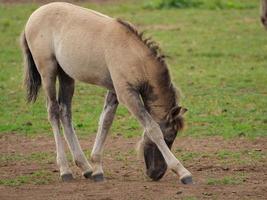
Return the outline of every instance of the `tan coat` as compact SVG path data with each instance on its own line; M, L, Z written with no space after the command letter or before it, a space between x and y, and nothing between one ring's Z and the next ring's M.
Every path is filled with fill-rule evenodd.
M144 155L149 176L155 180L160 179L165 173L167 166L180 176L183 183L191 183L192 179L189 171L184 168L171 152L170 149L178 131L183 127L183 115L186 110L178 106L178 100L175 89L171 81L168 69L163 56L160 52L158 47L153 41L144 39L132 25L124 21L112 18L97 12L67 3L52 3L41 7L30 16L22 36L22 42L25 56L26 66L25 81L28 93L28 101L35 101L39 88L42 82L48 101L48 116L54 132L57 147L58 161L62 178L67 180L72 176L65 157L60 135L60 123L62 123L69 146L73 154L75 162L82 170L85 177L92 175L95 180L101 179L103 175L101 156L106 135L111 125L118 103L124 104L144 128L145 135L142 141L144 149ZM98 132L92 153L93 168L87 161L80 147L71 122L71 101L74 90L74 80L97 85L108 89L105 105L100 119ZM56 79L59 79L59 95L56 94Z

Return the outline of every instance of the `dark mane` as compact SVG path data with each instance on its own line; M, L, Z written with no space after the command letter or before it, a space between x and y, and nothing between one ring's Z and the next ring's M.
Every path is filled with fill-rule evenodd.
M161 64L166 66L165 59L166 56L163 54L160 48L157 43L150 38L144 38L144 32L138 32L138 31L133 25L128 22L121 19L117 19L118 22L125 27L131 32L139 38L139 40L143 42L150 50L152 54L156 59L156 60L160 62Z
M163 65L161 72L161 76L158 77L158 82L161 83L161 87L162 87L164 91L169 91L168 95L166 94L165 93L165 98L167 98L169 102L169 106L168 110L171 110L173 108L177 107L177 103L179 103L180 93L179 95L179 90L172 84L169 72L167 65L165 61L166 56L162 53L160 48L157 43L150 38L144 38L144 33L142 32L138 32L138 30L131 24L121 19L117 19L117 21L137 37L144 45L148 47L151 53L160 64L162 67ZM150 96L153 94L153 88L148 84L150 83L144 83L139 85L138 84L137 90L140 91L142 97L147 110L150 110L150 105L154 100L154 96ZM178 130L182 130L184 126L184 120L182 116L180 116L175 119L171 119L173 126L177 126ZM133 88L133 86L130 87Z

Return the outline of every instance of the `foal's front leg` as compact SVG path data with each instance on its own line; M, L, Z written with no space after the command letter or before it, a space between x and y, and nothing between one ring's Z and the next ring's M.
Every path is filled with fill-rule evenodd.
M137 92L126 90L127 91L121 92L121 96L119 96L120 102L121 102L126 106L142 125L144 127L146 135L148 136L150 140L154 142L157 146L162 154L166 162L169 169L170 169L179 176L182 183L187 184L192 183L192 176L191 174L172 153L164 140L163 134L158 123L156 123L147 111L144 106Z
M93 171L92 178L96 181L103 181L104 177L103 178L102 160L102 156L104 144L107 135L110 127L113 121L114 117L118 104L117 98L115 93L110 91L109 90L106 96L104 107L100 117L98 130L97 133L95 141L91 155L91 159L93 166Z

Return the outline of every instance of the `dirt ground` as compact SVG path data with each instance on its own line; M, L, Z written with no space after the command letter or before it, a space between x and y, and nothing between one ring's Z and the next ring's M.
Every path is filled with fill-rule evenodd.
M176 176L169 171L159 182L154 182L148 179L144 174L144 163L137 159L137 155L133 153L137 142L137 138L126 139L121 136L113 136L108 138L103 162L106 180L101 183L95 183L82 177L79 170L74 166L71 167L74 172L75 180L69 183L65 183L61 182L58 176L58 171L55 161L39 164L35 162L15 161L1 162L0 169L0 180L33 173L34 171L43 170L49 170L53 175L53 181L46 184L23 184L19 186L0 186L0 200L37 200L42 199L46 200L50 199L65 200L93 199L104 200L153 199L225 199L266 199L267 195L267 159L248 163L243 162L231 164L224 164L211 156L222 149L229 151L244 151L248 150L259 151L266 156L267 148L266 144L267 139L260 139L250 140L242 138L231 140L225 140L218 137L214 137L206 139L195 139L184 137L178 138L174 145L173 151L186 152L199 152L201 156L186 160L183 163L192 173L194 177L194 184L187 186L181 184ZM0 141L0 152L2 156L16 154L27 155L37 152L45 152L50 153L55 157L55 145L52 137L45 136L41 136L33 138L26 137L15 134L6 134L1 136ZM217 179L221 179L226 176L236 175L241 173L245 174L245 178L239 184L207 184L208 177L212 177ZM82 149L87 150L92 148L94 138L93 136L88 139L81 139Z

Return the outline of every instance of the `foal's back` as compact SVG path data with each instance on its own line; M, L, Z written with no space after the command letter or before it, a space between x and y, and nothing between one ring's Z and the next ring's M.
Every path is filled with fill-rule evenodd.
M80 7L67 3L51 3L40 8L33 13L28 22L25 28L25 34L27 41L40 74L51 74L54 68L55 74L59 65L71 78L85 82L101 86L111 90L115 89L117 91L122 88L128 87L129 84L135 85L137 80L144 81L147 79L147 68L154 69L148 65L155 65L154 61L151 62L151 52L135 34L115 19L92 10ZM53 58L55 62L48 66L46 61Z
M29 19L25 28L25 35L34 59L41 74L53 67L55 68L59 66L72 78L85 82L103 86L109 88L113 88L109 72L107 65L105 55L105 49L109 47L107 44L112 43L112 37L108 37L113 30L114 33L119 26L115 19L89 9L82 8L68 3L60 3L58 2L45 5L34 12ZM54 62L53 66L47 66L46 61L53 58Z

